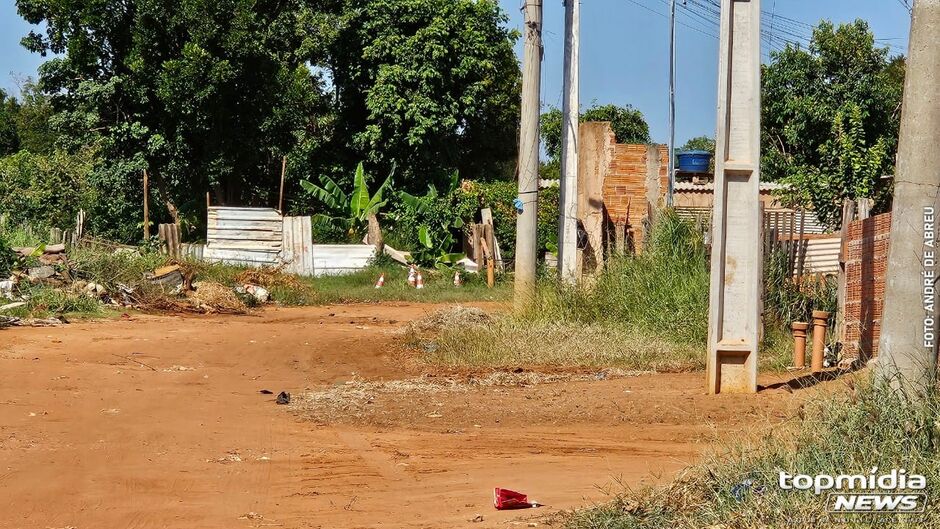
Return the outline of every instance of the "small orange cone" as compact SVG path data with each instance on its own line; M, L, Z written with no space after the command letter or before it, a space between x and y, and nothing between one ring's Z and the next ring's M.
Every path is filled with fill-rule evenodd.
M463 282L462 278L459 271L455 271L454 277L454 281L453 283L455 287L459 287L462 286Z
M424 282L422 274L418 270L416 277L416 283L415 288L418 289L423 289L424 287Z
M382 273L377 281L375 285L375 289L379 289L383 287L385 283L385 275L386 274Z
M415 265L411 265L409 269L408 282L409 286L415 287L416 285L416 281L417 271Z

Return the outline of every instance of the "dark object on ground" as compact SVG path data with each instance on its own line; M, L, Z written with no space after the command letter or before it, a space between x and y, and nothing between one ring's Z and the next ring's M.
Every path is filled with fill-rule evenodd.
M265 389L263 389L258 392L261 394L268 395L273 394L273 391Z
M154 284L170 288L176 288L184 284L185 279L180 266L178 265L172 265L156 269L147 278Z
M290 403L290 394L282 391L277 397L275 402L279 405L285 405Z

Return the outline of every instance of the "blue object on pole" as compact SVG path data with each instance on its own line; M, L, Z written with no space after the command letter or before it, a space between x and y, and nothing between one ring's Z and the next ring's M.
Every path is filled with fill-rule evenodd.
M678 170L685 172L690 172L703 173L708 171L712 156L710 152L699 150L692 150L679 153L677 156L678 160Z
M519 214L523 213L524 209L524 204L520 197L516 197L513 202L513 205L516 209Z

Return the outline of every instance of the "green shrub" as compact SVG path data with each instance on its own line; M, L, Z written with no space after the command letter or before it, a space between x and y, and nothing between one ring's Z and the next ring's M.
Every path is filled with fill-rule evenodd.
M21 152L0 159L0 210L8 215L7 221L13 224L28 222L38 225L65 228L74 226L77 210L85 206L89 199L86 183L91 167L91 155L87 153L73 155L58 151L48 155L36 154L26 151Z
M789 256L786 251L778 250L765 257L764 280L765 289L764 298L765 314L771 322L787 328L794 321L810 322L812 310L824 310L835 316L837 306L837 287L835 277L824 277L817 280L812 276L806 276L799 282L794 281L789 272L788 260Z
M490 208L493 215L494 233L499 244L503 259L510 260L514 259L515 251L516 227L517 212L513 203L518 195L518 186L516 182L501 181L485 183L464 181L457 193L455 210L466 216L462 219L468 223L480 221L477 212L484 208ZM559 187L540 189L538 207L538 246L539 258L546 250L551 251L557 246L559 203Z
M3 280L7 278L12 270L17 260L16 255L10 248L3 236L0 236L0 280Z

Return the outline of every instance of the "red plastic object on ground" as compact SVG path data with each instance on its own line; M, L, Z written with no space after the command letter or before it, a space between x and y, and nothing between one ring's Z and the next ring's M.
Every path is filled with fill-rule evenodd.
M529 502L527 495L507 489L494 488L494 502L496 510L505 510L530 508L536 506L537 504Z

